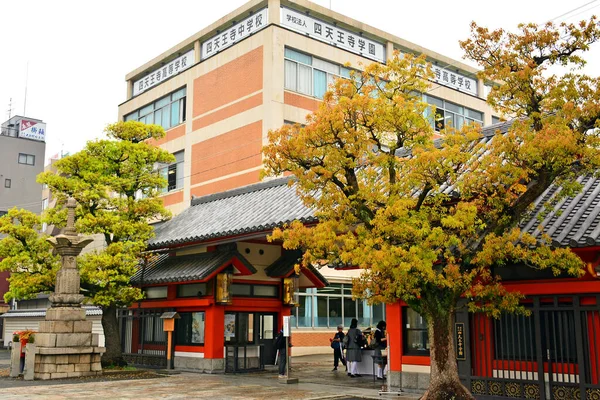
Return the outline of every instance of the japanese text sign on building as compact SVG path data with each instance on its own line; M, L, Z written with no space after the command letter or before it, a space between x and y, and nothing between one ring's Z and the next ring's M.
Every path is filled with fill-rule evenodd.
M297 11L282 7L281 22L282 25L305 34L311 37L328 43L370 59L384 63L386 59L385 56L385 45L366 38L358 34L337 27L306 15Z
M171 61L167 64L153 71L142 78L134 82L133 87L133 97L157 85L171 77L178 74L191 67L194 63L194 50L191 50L183 55Z
M218 34L203 42L201 48L201 59L203 60L225 49L258 31L264 28L268 25L268 8L264 8L238 23L224 30Z
M456 350L456 360L466 360L465 346L464 327L464 323L455 323L455 328Z
M46 124L45 123L28 120L22 119L20 122L19 137L24 138L31 139L39 141L45 141Z
M456 72L442 68L433 64L432 69L434 74L433 78L435 82L441 85L451 87L451 88L477 96L477 82L475 79L469 78Z

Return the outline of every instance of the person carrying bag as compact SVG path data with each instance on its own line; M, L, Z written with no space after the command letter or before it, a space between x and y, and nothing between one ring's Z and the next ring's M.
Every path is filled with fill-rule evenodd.
M337 371L340 359L344 366L346 366L346 361L343 355L343 344L346 336L343 332L343 325L338 325L337 330L338 330L332 339L330 339L332 349L334 350L334 367L332 371Z

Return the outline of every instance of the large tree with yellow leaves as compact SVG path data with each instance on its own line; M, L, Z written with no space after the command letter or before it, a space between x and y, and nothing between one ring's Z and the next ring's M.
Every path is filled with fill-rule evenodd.
M297 221L274 233L271 239L282 240L286 248L304 248L304 265L326 260L333 265L357 266L363 269L361 277L355 281L354 294L378 303L404 301L427 319L431 354L431 381L424 399L473 399L459 380L452 334L453 319L460 300L466 298L470 311L481 311L497 317L503 312L526 312L520 305L521 294L508 292L492 271L494 265L519 265L579 276L584 272L581 260L567 249L553 248L549 241L540 241L519 230L519 222L528 217L533 202L553 183L563 185L559 196L571 195L580 189L575 177L596 171L600 161L599 136L593 129L600 127L600 80L571 72L561 76L551 75L549 66L581 66L584 62L580 55L600 34L596 19L576 25L522 25L516 35L502 30L492 31L473 25L471 38L461 43L467 57L478 62L484 68L479 77L495 84L488 102L514 121L507 133L483 141L479 127L470 126L442 131L442 140L434 143L432 129L421 94L428 90L431 72L423 57L396 56L385 65L373 64L349 78L336 81L317 111L309 116L305 126L287 125L269 133L270 144L265 147L265 169L268 176L290 172L298 179L294 182L305 204L314 208L320 222L310 228Z

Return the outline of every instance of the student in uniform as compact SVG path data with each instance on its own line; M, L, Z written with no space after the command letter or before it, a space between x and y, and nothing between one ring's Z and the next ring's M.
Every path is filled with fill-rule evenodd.
M383 380L383 365L382 350L387 349L386 325L386 321L380 321L377 325L374 337L375 338L374 355L380 357L381 363L377 365L376 372L376 376L378 380Z
M343 342L345 334L343 332L343 325L338 325L336 334L334 335L333 339L330 339L331 345L334 351L334 367L332 371L337 371L340 359L344 366L346 366L346 361L343 355Z

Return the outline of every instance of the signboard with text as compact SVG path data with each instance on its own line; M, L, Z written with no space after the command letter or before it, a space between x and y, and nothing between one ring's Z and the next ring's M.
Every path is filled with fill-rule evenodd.
M453 71L434 65L431 66L434 73L433 80L440 85L447 86L460 91L468 93L477 97L477 82L476 80L465 76Z
M223 50L244 39L254 33L264 28L268 25L268 8L264 8L232 26L215 35L201 44L201 61Z
M358 34L338 27L309 16L303 13L285 7L281 7L281 23L282 25L305 34L308 36L360 55L367 58L384 63L386 62L385 45L366 38Z
M19 137L40 141L45 141L46 123L29 120L23 119L20 122Z
M194 63L194 50L192 49L183 55L171 61L167 64L153 71L142 78L134 82L133 87L133 97L157 85L171 77L180 73L192 66Z
M456 350L456 360L466 360L465 345L464 327L464 323L455 323L455 328Z

